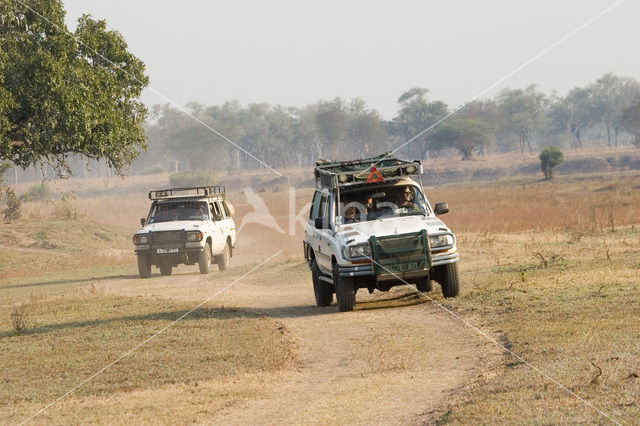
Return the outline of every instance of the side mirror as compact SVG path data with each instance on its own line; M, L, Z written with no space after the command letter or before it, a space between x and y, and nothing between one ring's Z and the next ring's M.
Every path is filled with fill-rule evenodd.
M144 226L146 222L146 219L145 218L141 218L140 220L141 226Z
M434 211L436 215L440 215L445 214L449 212L449 208L447 203L445 202L439 202L441 203L436 203L435 206Z
M328 221L324 218L316 218L315 221L315 228L318 229L328 229Z
M213 214L213 217L214 221L221 221L223 219L221 214Z

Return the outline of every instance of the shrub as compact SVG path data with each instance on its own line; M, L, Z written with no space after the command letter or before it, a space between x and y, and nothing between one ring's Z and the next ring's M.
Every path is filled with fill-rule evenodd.
M38 185L31 186L27 191L22 197L25 200L43 200L49 198L51 193L49 185L45 183L42 183Z
M169 176L171 186L176 187L182 187L203 186L214 185L216 181L216 177L213 171L209 170L190 170L188 171L184 171L173 173Z
M71 192L66 192L59 201L51 203L53 208L53 214L55 218L60 219L66 219L77 218L78 214L76 209L72 202L75 198L75 195Z
M7 220L15 220L21 218L22 209L22 205L20 201L16 196L13 190L9 187L5 187L4 189L6 201L6 207L3 211L4 217Z
M140 175L150 175L155 174L166 173L166 172L165 168L160 165L153 165L155 166L148 167L140 171Z
M539 156L541 163L541 169L544 174L545 179L553 179L553 169L564 161L563 154L561 150L557 147L553 146L550 146L543 149Z

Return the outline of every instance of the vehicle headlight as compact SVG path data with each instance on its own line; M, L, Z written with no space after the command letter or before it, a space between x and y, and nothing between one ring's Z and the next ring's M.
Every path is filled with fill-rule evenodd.
M202 240L203 236L201 231L191 231L187 232L187 241L190 242L198 242Z
M148 236L144 234L136 234L135 236L134 234L133 240L134 244L139 245L149 244L148 243Z
M429 236L430 244L431 247L433 248L451 245L453 244L453 237L450 235L438 235L436 236Z
M348 254L350 258L365 257L369 257L371 256L371 252L370 247L368 243L363 243L361 244L353 245L348 248Z

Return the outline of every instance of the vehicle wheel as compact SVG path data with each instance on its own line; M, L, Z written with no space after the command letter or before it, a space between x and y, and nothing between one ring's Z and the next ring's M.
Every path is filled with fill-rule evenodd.
M149 278L151 275L151 266L149 256L141 254L137 256L137 262L138 266L139 274L141 278Z
M340 277L338 265L334 263L333 270L333 278L339 312L353 311L355 304L355 295L356 291L353 278L351 277Z
M325 307L330 306L333 301L333 289L330 284L319 280L321 274L315 259L312 262L312 279L316 303L318 307Z
M166 265L162 265L162 264L159 266L161 275L166 276L167 276L171 275L172 271L172 266Z
M225 243L225 246L224 251L221 255L215 256L215 262L218 264L220 271L224 271L224 270L228 269L230 260L230 249L228 243Z
M459 293L459 284L458 265L459 264L455 263L440 266L439 276L439 280L442 290L443 296L446 298L456 297Z
M198 255L198 261L199 269L201 274L207 274L210 272L211 264L211 248L209 243L206 243L204 248Z
M425 277L416 283L416 289L421 292L423 293L430 292L433 290L433 283L430 279L429 277Z

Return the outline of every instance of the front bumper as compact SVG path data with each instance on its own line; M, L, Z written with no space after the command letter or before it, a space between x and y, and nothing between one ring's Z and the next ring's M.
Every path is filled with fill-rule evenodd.
M340 277L372 276L372 278L375 274L372 262L371 264L343 266L339 266ZM408 279L421 278L429 275L430 269L420 269L422 270L387 273L382 273L378 275L378 281L382 281L398 279ZM432 267L455 263L459 261L459 256L457 252L440 255L432 255Z
M139 245L135 247L135 254L148 254L160 256L165 255L187 252L199 252L203 250L204 246L199 241L194 243L184 243L165 245Z

